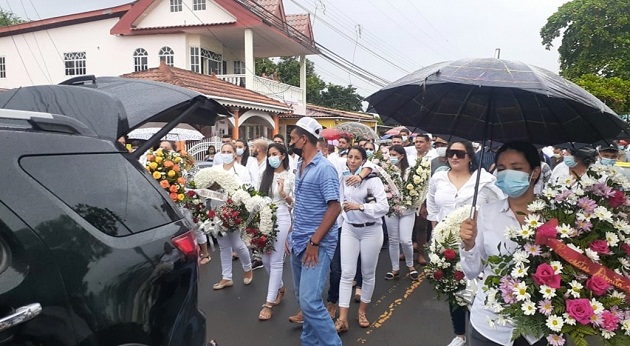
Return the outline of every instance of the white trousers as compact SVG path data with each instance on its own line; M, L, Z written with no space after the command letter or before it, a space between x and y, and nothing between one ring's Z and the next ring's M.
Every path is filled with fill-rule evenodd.
M399 264L400 248L401 246L405 259L406 267L413 267L413 255L412 236L415 220L415 214L412 213L407 215L386 217L386 221L389 243L389 253L393 271L399 271Z
M232 280L232 253L236 252L238 255L244 271L246 272L252 269L251 259L249 251L241 238L241 231L234 231L218 237L217 239L219 246L222 271L222 278L225 280Z
M375 224L371 226L363 227L355 227L344 221L342 228L340 239L340 249L341 275L339 291L339 307L349 308L352 291L352 283L356 273L359 254L361 255L361 271L363 278L361 301L364 303L370 303L374 291L375 283L375 274L380 251L383 241L383 233L381 224Z
M291 215L286 205L279 205L277 212L277 221L278 232L275 244L274 245L274 252L263 254L262 259L264 267L269 275L268 291L266 301L269 302L275 302L279 290L283 285L282 279L283 273L283 268L285 256L285 244L291 224Z

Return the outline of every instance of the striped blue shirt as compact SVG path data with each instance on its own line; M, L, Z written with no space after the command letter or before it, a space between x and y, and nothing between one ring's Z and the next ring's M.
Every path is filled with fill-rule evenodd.
M309 241L322 221L327 210L329 201L339 201L340 196L339 189L339 180L337 170L319 151L302 172L302 160L299 161L295 179L294 225L290 240L293 253L299 254L304 251ZM320 247L324 248L328 255L332 258L336 247L338 235L337 225L335 223L320 242Z

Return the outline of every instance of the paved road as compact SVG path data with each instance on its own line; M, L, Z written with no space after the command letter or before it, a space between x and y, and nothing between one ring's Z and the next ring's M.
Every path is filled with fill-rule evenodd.
M262 322L258 320L258 314L266 296L268 277L264 269L259 269L254 272L254 281L248 286L243 285L242 278L243 272L238 261L233 261L235 286L218 291L212 291L212 284L220 279L220 265L218 249L212 253L213 260L200 268L199 304L207 319L207 340L215 339L220 346L260 345L299 345L301 329L297 324L288 323L288 317L296 312L297 304L291 290L291 279L290 266L285 262L284 278L287 288L287 294L281 304L274 308L272 320ZM383 278L389 267L388 251L382 249L379 260L375 293L367 315L372 325L368 328L359 328L356 322L356 310L358 305L352 301L349 316L350 330L342 335L342 340L345 345L412 345L443 346L448 344L453 337L447 303L437 300L430 286L425 282L412 282L408 277L386 282Z

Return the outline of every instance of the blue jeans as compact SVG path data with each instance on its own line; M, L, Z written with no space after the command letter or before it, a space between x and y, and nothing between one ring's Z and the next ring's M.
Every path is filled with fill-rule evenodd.
M301 338L302 345L335 346L343 345L335 329L334 324L325 307L322 297L323 290L326 283L331 260L324 248L320 246L318 254L318 262L315 268L304 268L301 261L305 251L298 255L291 253L291 262L295 294L297 298L304 317L304 321Z

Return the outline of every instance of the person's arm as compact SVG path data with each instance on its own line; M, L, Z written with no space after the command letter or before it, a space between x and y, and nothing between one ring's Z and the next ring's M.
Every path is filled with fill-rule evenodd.
M346 185L351 186L356 186L360 185L363 180L370 174L372 173L373 169L373 165L372 163L368 161L362 168L360 172L357 175L353 175L349 177L345 180Z
M459 248L462 270L467 278L471 280L477 278L484 268L483 261L486 257L485 253L483 235L483 228L479 230L477 225L483 225L483 216L479 213L474 220L468 219L460 225L460 236L462 241Z
M338 200L331 200L327 202L327 209L323 219L313 235L311 237L307 245L305 253L302 259L302 263L306 268L313 267L313 269L318 262L318 255L320 243L335 223L341 211L341 207Z

